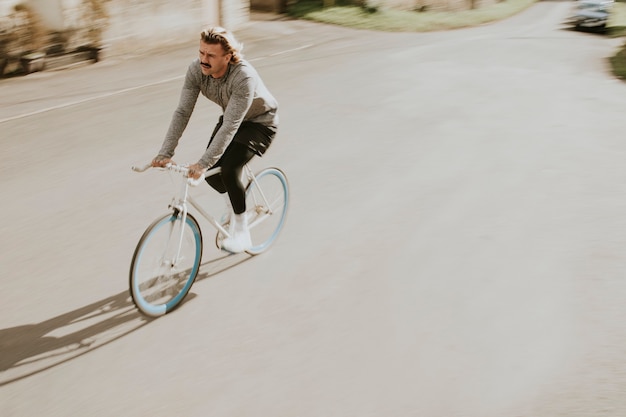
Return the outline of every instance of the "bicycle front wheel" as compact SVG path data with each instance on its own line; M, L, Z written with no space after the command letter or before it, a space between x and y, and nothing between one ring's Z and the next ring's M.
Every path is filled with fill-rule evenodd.
M284 224L289 202L289 188L285 174L277 168L267 168L256 174L256 183L254 179L246 188L246 208L252 243L252 247L245 252L254 255L264 252L277 238Z
M202 254L202 237L198 223L194 217L188 214L183 224L182 213L172 213L156 220L145 231L137 246L131 263L130 274L130 289L132 300L140 311L149 316L155 317L163 315L177 307L188 293L198 273Z

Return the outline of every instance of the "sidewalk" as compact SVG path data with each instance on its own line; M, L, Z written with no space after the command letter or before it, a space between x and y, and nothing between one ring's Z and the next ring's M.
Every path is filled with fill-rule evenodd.
M62 106L80 104L95 98L113 94L118 94L130 90L182 78L189 63L197 54L197 46L195 38L183 43L177 42L148 45L144 43L136 45L124 52L103 50L101 61L93 65L93 61L69 61L56 67L27 75L0 79L3 93L0 97L0 123ZM283 52L319 38L319 26L315 23L288 19L278 15L254 13L252 20L241 29L235 32L238 39L244 43L245 58L251 61Z

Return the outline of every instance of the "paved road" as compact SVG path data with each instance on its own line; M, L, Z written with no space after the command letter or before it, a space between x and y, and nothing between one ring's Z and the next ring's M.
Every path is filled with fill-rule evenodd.
M172 314L149 322L134 310L127 295L127 271L134 246L149 221L165 211L170 186L163 176L131 173L129 167L155 155L177 100L182 75L197 46L138 50L137 56L111 57L96 65L0 81L0 187L1 203L0 415L8 417L55 416L266 416L593 417L626 415L625 293L626 289L626 144L623 139L626 85L609 77L606 61L620 41L563 30L560 24L569 12L569 2L542 2L508 21L466 30L425 34L389 34L347 30L294 21L258 21L241 31L249 55L281 103L282 130L271 152L255 165L278 165L288 173L293 193L288 223L274 249L260 257L224 256L207 244L200 276L185 304ZM178 161L194 162L218 114L215 107L201 101L177 153Z

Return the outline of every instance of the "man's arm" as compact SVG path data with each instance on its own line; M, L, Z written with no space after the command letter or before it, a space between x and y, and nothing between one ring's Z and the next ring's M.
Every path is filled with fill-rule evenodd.
M170 125L163 143L158 155L162 157L171 158L186 127L193 112L200 90L200 85L193 67L198 65L194 62L189 67L187 71L178 106L173 115Z

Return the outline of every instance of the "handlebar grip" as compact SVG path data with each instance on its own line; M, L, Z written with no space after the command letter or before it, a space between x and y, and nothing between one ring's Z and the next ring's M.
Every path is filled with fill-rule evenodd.
M153 166L149 163L141 167L132 166L131 169L136 172L144 172Z

